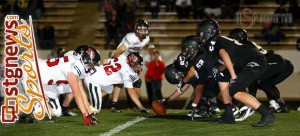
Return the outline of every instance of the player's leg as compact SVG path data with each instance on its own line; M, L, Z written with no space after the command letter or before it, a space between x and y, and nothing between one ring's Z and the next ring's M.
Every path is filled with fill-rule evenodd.
M58 90L59 94L63 94L61 95L65 94L65 98L61 106L62 108L62 116L76 116L77 114L73 112L72 112L68 109L68 105L69 106L71 102L74 98L72 91L69 85L59 85L61 86L57 86L56 89Z
M262 116L261 120L257 123L252 126L261 127L267 125L275 121L275 117L268 109L258 102L256 98L245 92L241 92L242 90L248 86L254 81L266 70L267 64L262 58L260 59L258 58L254 61L250 63L256 63L255 67L252 67L252 65L248 65L245 67L238 73L236 81L232 83L229 92L231 96L232 96L237 100L257 111L258 111Z
M101 109L102 99L102 93L101 89L102 89L98 83L95 83L89 82L87 86L87 88L89 96L90 106L92 113L97 114L95 113L99 113Z
M114 88L112 98L112 104L111 111L114 112L120 113L123 111L119 109L117 105L118 103L119 96L121 88L122 85L114 85Z

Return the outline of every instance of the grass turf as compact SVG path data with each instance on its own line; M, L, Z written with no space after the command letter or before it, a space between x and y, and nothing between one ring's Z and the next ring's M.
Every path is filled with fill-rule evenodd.
M291 136L292 135L300 135L300 112L293 111L290 113L277 113L276 115L277 121L271 125L261 128L257 128L251 127L251 124L255 123L260 119L260 115L258 113L243 122L236 122L236 124L218 124L212 123L212 118L204 119L198 119L191 121L185 116L187 112L186 110L167 110L168 115L163 118L155 118L152 113L145 115L146 119L131 126L115 134L116 136L130 135L130 136L134 135L138 136L143 135L156 135L154 136L169 135L175 136L178 135L206 135L204 136L228 135L232 136L237 135L250 135L248 136L259 135L264 136L271 135L275 136L276 135L280 136L285 135ZM101 114L96 114L101 123L90 127L83 126L83 122L81 116L71 117L65 117L55 118L50 121L46 120L36 123L29 124L27 123L20 123L9 125L2 125L0 128L0 136L7 136L22 135L26 136L53 135L57 136L61 135L66 136L75 136L79 135L90 136L98 136L105 133L118 126L135 119L139 116L144 116L139 113L134 112L131 110L126 110L121 113L113 113L106 109L101 111Z

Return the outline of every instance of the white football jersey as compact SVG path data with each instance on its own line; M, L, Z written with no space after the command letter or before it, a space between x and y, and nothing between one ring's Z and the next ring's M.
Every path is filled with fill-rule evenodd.
M73 55L69 55L59 58L55 58L47 60L42 60L40 59L38 60L39 64L39 69L43 87L44 87L45 92L48 97L54 98L58 96L58 94L71 92L71 90L69 89L63 89L63 90L68 92L63 92L59 89L56 87L61 86L68 86L67 74L70 72L74 73L79 79L82 79L88 76L89 73L86 73L83 65L78 57ZM26 85L27 75L24 75L23 80L22 78L22 83L25 89L26 89ZM23 73L27 74L26 73L25 70Z
M117 57L119 58L109 59L109 63L103 65L97 66L95 66L96 72L93 74L85 78L86 82L91 82L99 84L101 88L109 86L116 84L124 84L124 87L129 88L133 88L133 82L137 81L139 78L138 74L134 72L134 70L127 64L127 60L125 59L118 59L121 57Z
M134 52L138 52L143 49L143 47L149 43L150 39L149 35L145 36L147 37L141 41L140 40L136 35L134 32L133 32L126 34L126 35L122 40L121 42L117 48L119 48L123 43L127 48L127 50L121 55L127 56L131 53Z
M85 72L85 69L83 65L80 61L79 58L73 55L68 55L70 56L64 56L64 57L47 60L39 60L39 67L43 85L51 85L68 84L67 78L67 74L70 72L71 72L78 76L79 79L82 79L88 75L89 74Z

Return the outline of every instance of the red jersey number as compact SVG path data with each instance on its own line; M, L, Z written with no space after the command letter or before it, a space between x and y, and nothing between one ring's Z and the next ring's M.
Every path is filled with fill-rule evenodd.
M114 65L111 65L111 61L108 63L103 65L104 67L104 69L107 75L110 75L114 72L116 72L120 70L121 68L121 64L117 63L114 63ZM114 60L112 61L117 62L118 60L118 58L114 58Z
M47 65L50 67L58 65L59 61L59 58L57 58L53 61L50 61L50 59L46 61ZM69 61L68 56L64 56L63 59L64 59L64 63L65 63Z

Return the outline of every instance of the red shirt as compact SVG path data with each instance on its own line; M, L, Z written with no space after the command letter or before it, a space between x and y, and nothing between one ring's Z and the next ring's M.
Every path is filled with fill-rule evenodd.
M149 79L149 78L153 80L163 80L163 77L165 69L165 63L163 61L157 60L158 61L154 60L152 61L148 64L148 69L145 75L145 79Z

